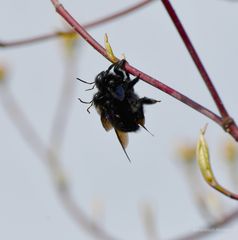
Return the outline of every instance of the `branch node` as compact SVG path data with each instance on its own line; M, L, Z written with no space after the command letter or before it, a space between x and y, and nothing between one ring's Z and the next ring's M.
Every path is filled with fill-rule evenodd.
M225 131L229 133L231 132L230 126L234 124L235 124L234 119L228 116L229 117L224 117L222 120L222 126Z

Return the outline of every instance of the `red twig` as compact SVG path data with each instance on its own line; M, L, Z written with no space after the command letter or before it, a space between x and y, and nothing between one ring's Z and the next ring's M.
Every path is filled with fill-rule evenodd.
M162 2L167 11L171 18L183 41L192 58L206 85L209 91L212 96L215 103L222 117L223 122L221 126L234 137L235 140L238 141L238 128L236 124L232 118L231 118L223 104L223 103L218 94L210 78L197 53L182 24L178 17L169 0L162 0Z
M220 113L223 118L225 118L229 116L213 84L207 72L194 47L178 17L169 0L162 0L162 2L167 11L171 18L184 43L192 58L206 85L213 98L214 102L215 102Z
M130 73L135 76L140 76L140 80L141 79L155 87L168 94L172 96L178 100L191 107L214 121L221 126L228 132L238 141L238 129L233 121L229 121L232 119L230 117L225 120L214 113L208 109L192 100L179 92L173 89L157 80L150 76L133 67L127 63L124 68ZM71 25L75 31L79 33L85 40L101 54L110 61L109 57L108 57L105 49L94 39L92 37L84 28L84 27L77 22L63 6L58 0L51 0L51 1L55 7L56 11L67 21L69 25Z
M87 23L83 24L84 28L89 29L111 21L117 18L121 17L141 8L142 7L147 5L148 4L153 2L155 0L143 0L139 2L130 7L127 8L112 14L95 20ZM47 40L65 35L74 33L75 32L71 30L64 32L60 31L52 33L42 35L29 38L20 40L12 41L8 42L0 41L0 47L12 47L24 45L31 44Z

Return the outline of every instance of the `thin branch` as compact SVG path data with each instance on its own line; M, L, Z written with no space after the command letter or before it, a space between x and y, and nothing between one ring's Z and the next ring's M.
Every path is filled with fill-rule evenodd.
M74 40L69 40L67 41L71 41L72 46L68 47L67 44L64 44L65 56L65 75L63 80L63 84L61 88L61 92L56 109L53 120L51 130L50 139L49 143L50 141L51 148L56 150L57 152L61 149L64 138L65 133L68 123L71 111L72 103L74 92L73 77L76 73L76 62L77 64L76 58L76 54L75 43L76 39L72 39Z
M88 29L91 28L104 24L113 20L124 16L145 6L154 1L155 0L142 0L132 6L109 15L95 20L87 23L83 24L84 28ZM19 46L31 44L44 41L55 38L60 37L63 35L70 35L75 32L71 30L69 31L58 31L53 33L45 34L25 39L7 42L3 41L0 41L0 48L3 47L7 48L8 47L17 47Z
M66 177L64 171L57 154L53 149L47 147L32 126L22 110L13 96L7 86L0 86L0 92L1 102L7 114L14 124L16 128L20 133L22 137L29 145L38 158L44 161L50 171L49 171L60 199L62 203L65 207L68 212L79 225L83 227L86 231L97 239L106 240L117 240L113 237L97 224L93 221L88 218L80 207L76 203L71 195Z
M139 2L134 5L123 10L122 10L110 15L97 20L90 23L83 24L84 27L88 29L89 28L101 25L102 24L109 22L115 19L126 15L145 6L150 3L154 2L156 0L144 0L140 2Z
M40 159L44 159L48 162L53 174L58 176L54 176L57 192L59 195L60 199L69 213L74 218L77 223L85 228L90 233L94 235L96 239L111 240L115 240L115 238L110 236L106 232L93 222L89 220L80 207L74 202L73 198L68 190L67 184L64 182L63 186L62 183L58 177L59 171L62 167L60 165L60 161L53 152L51 157L46 158L46 152L49 152L44 144L32 127L24 114L21 110L13 96L9 90L5 86L0 95L1 97L1 102L3 105L10 118L16 126L17 130L21 133L22 137L25 139L32 149ZM196 240L208 235L212 233L216 230L234 221L238 218L238 209L224 217L220 220L216 221L208 226L203 228L203 231L199 230L196 232L189 233L183 236L178 238L174 238L173 240ZM56 165L57 163L57 172L55 171ZM53 158L56 161L52 161Z
M52 149L58 153L61 148L67 124L69 119L72 102L72 98L74 93L73 83L72 80L73 72L75 72L76 66L76 59L75 42L75 38L71 43L71 47L64 43L65 53L67 55L65 58L66 62L65 67L65 75L61 93L53 120L53 121L50 139L50 146L48 154L48 158L51 159L52 157ZM76 221L78 225L83 227L90 233L98 238L105 240L116 240L110 236L102 229L85 215L83 210L77 204L71 194L67 185L62 189L58 187L58 192L59 198L71 217ZM55 159L56 164L60 167L60 163L59 159Z
M7 83L1 83L0 89L0 93L1 103L10 119L15 120L14 123L16 127L19 131L22 137L27 143L30 147L40 159L45 159L45 152L44 154L45 147L42 143L42 139L40 138L32 125L28 119L27 119L25 114L18 104L16 99L14 97L10 90L7 86L3 86Z
M228 214L221 219L209 225L191 233L186 234L183 236L176 238L176 237L170 240L197 240L214 233L218 232L223 229L220 227L223 227L236 220L237 220L238 216L238 209L236 209L236 210L229 214Z
M225 118L229 116L229 115L223 104L223 103L218 94L204 66L197 53L182 24L178 17L169 0L162 0L162 2L173 22L183 41L188 51L203 79L209 91L212 96L215 103L222 117Z
M226 121L224 124L224 119L220 117L208 109L192 100L179 92L173 89L157 80L146 74L133 67L127 63L124 68L131 74L135 76L139 76L143 80L148 83L164 92L172 96L178 100L198 111L214 121L221 126L234 137L234 139L238 140L238 129L234 122ZM77 22L63 6L59 1L51 0L52 4L55 6L56 12L62 16L74 30L80 34L82 38L83 38L94 48L102 55L110 61L110 59L107 54L105 49L84 29L84 27ZM231 121L231 118L227 119Z
M68 193L69 194L60 194L60 198L68 211L69 211L70 215L73 216L76 222L85 229L98 240L98 239L105 240L118 240L118 238L113 237L110 235L94 221L89 219L84 213L82 209L80 209L78 205L75 202L72 196Z

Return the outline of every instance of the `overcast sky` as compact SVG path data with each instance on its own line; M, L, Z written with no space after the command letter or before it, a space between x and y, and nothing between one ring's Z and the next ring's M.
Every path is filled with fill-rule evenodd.
M164 93L142 82L137 83L135 90L139 95L159 99L161 103L145 107L146 127L156 136L153 137L143 130L129 135L130 141L127 151L133 163L128 162L113 132L106 133L101 125L99 116L93 108L88 115L85 106L76 99L92 100L93 92L83 91L87 86L77 81L76 77L92 82L97 74L108 67L110 63L84 42L80 43L76 53L76 61L68 67L60 40L50 40L45 42L33 45L0 50L0 61L9 66L8 86L31 123L46 145L49 141L53 121L67 69L71 69L69 80L74 93L71 98L72 103L69 111L65 112L69 117L60 156L75 199L89 216L93 215L93 206L97 205L101 206L100 223L114 236L120 239L145 239L141 214L143 206L147 203L153 210L157 220L157 227L162 239L169 239L185 233L202 229L206 221L197 208L192 194L191 183L176 152L180 144L195 143L201 128L208 122L207 138L211 151L211 159L216 176L223 185L234 191L238 191L232 183L229 173L229 168L222 158L222 144L230 138L215 123ZM62 206L55 191L47 168L28 145L7 115L4 107L0 104L1 131L0 140L1 150L0 187L1 191L0 212L0 238L5 240L22 239L27 240L56 239L61 240L94 239L82 229L78 227ZM104 33L108 33L114 51L119 57L123 52L131 64L195 100L216 112L216 108L204 84L164 8L159 0L127 16L88 31L102 44ZM238 4L234 1L212 0L178 0L172 2L227 108L233 118L238 119L237 99L238 75L237 67L238 45ZM60 30L65 26L49 1L9 1L1 1L0 16L1 40L15 40ZM85 23L131 5L138 1L110 1L77 0L73 1L61 1L64 5L80 23ZM201 187L205 190L204 195L211 194L221 205L221 211L231 211L237 204L210 189L200 177ZM238 235L237 222L218 231L206 239L231 239Z

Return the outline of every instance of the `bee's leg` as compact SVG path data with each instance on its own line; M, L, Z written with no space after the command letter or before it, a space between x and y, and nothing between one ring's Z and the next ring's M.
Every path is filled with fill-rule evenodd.
M114 72L122 78L120 79L124 79L126 74L126 78L129 79L130 79L130 78L129 74L125 71L124 70L124 66L126 62L126 61L127 60L123 59L119 61L114 65Z
M86 104L90 104L94 101L93 100L89 101L83 101L82 99L78 98L78 100L82 103Z
M152 98L142 97L144 98L140 98L139 101L143 104L154 104L158 102L162 102L160 100L150 99Z
M87 111L90 115L90 113L89 109L93 106L93 100L90 105L87 109Z
M115 70L122 69L123 69L126 62L126 61L127 60L124 59L120 60L114 64L114 68Z
M81 100L79 97L78 100L82 103L86 104L90 104L91 105L87 108L87 112L90 113L89 109L91 108L93 104L93 100L89 101L89 102Z
M154 104L158 102L160 102L160 101L153 99L145 97L144 97L142 98L141 98L138 100L141 105L142 110L138 120L138 124L143 128L149 133L153 136L154 136L145 126L145 120L143 110L143 104Z
M96 85L94 84L92 88L87 89L84 91L89 91L94 89Z
M116 67L114 66L118 63L113 63L113 65L112 63L106 71L105 70L106 76L108 74L113 67Z
M132 89L134 86L139 80L140 79L138 75L137 77L133 79L133 80L129 82L127 87L128 89Z

